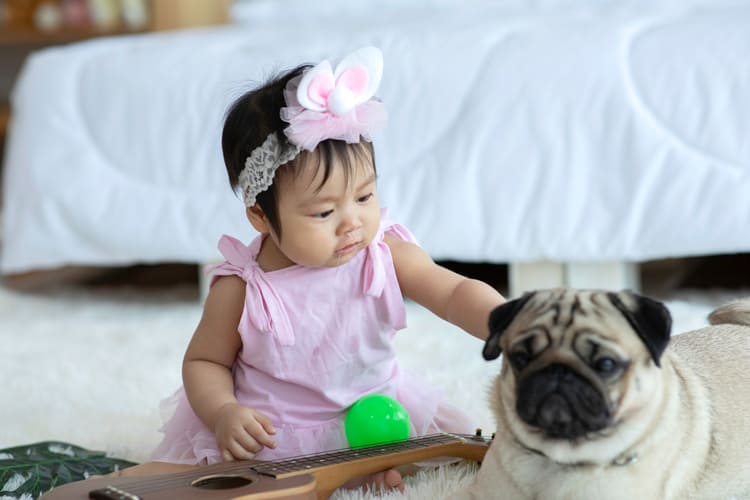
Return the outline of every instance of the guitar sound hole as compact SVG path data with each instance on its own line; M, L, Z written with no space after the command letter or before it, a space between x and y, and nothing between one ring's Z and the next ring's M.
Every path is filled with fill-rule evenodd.
M244 476L234 475L217 475L215 476L206 476L198 479L192 483L192 486L200 489L213 490L220 490L238 488L253 483L252 479Z

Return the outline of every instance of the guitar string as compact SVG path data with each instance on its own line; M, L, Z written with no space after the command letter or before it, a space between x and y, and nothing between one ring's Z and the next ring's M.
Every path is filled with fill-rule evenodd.
M365 448L335 450L333 451L299 457L261 463L256 469L263 469L264 472L293 472L298 469L301 465L315 465L329 461L335 464L344 461L350 461L358 459L384 455L389 453L404 451L426 447L444 442L444 435L438 434L429 437L437 436L443 440L425 439L401 442L385 443ZM454 436L449 442L455 441ZM337 461L333 461L333 459L341 459Z
M284 459L277 462L261 462L254 464L245 463L229 464L223 465L221 471L214 475L223 476L238 475L242 472L253 472L260 474L257 469L269 464L292 462L299 462L297 468L285 472L297 472L303 473L308 469L300 468L299 464L306 463L312 460L316 460L315 465L320 467L322 459L329 455L338 458L343 458L342 455L348 455L350 460L383 456L393 451L393 445L404 445L400 452L415 450L441 444L448 444L462 441L470 437L449 433L440 433L418 437L404 442L358 449L343 449ZM118 487L136 495L142 494L178 486L190 486L200 479L195 469L171 474L167 477L154 479L134 480L127 485L121 484ZM348 460L343 460L327 463L322 465L334 465ZM211 477L214 473L206 472L203 477ZM357 453L356 458L351 458L355 451Z

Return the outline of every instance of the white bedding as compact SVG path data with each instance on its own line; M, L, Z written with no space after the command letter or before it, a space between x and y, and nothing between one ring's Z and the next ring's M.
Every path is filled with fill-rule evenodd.
M390 6L348 17L324 8L317 18L288 15L281 26L275 13L223 28L100 39L37 52L26 63L12 95L13 117L4 166L1 272L12 273L71 264L106 265L164 262L204 262L217 259L216 241L225 232L249 242L253 235L239 199L229 190L219 144L222 118L227 105L244 90L282 69L339 55L369 43L382 47L386 63L380 93L389 110L389 127L376 140L380 196L392 217L409 227L435 259L492 262L610 260L642 261L654 258L750 252L750 2L528 2L444 2L440 8Z

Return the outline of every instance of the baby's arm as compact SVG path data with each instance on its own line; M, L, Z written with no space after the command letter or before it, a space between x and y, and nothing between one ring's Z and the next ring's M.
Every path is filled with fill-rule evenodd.
M234 394L232 367L238 351L241 347L241 339L237 330L244 304L245 282L237 276L227 276L218 279L210 290L205 303L202 317L187 349L183 363L183 381L188 398L195 413L216 435L217 444L224 460L241 459L250 459L265 446L274 447L274 443L269 435L275 432L269 419L264 415L250 408L240 405Z
M390 247L402 294L427 308L440 317L460 327L480 339L485 340L489 334L488 323L490 312L499 305L505 302L505 298L491 286L478 280L467 278L436 264L424 250L415 244L386 235L384 240Z

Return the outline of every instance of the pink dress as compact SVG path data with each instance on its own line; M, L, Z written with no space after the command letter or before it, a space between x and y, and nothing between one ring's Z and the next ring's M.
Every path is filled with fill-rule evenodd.
M390 251L383 239L385 233L413 242L413 236L401 226L384 219L372 243L346 264L332 268L314 268L294 266L271 272L262 271L255 261L263 238L259 236L248 247L228 235L221 238L219 248L227 261L214 268L214 278L225 275L239 275L247 282L245 304L238 329L243 344L233 367L236 396L240 402L267 415L276 427L276 449L265 448L255 458L262 460L278 459L347 447L343 423L347 408L365 394L380 393L395 397L409 412L412 436L442 431L470 433L474 428L470 420L458 410L442 403L439 392L400 368L392 342L395 332L406 327L406 314ZM166 435L152 455L154 460L178 463L215 463L221 461L213 432L202 423L190 407L183 388L162 405L173 413L161 430Z

